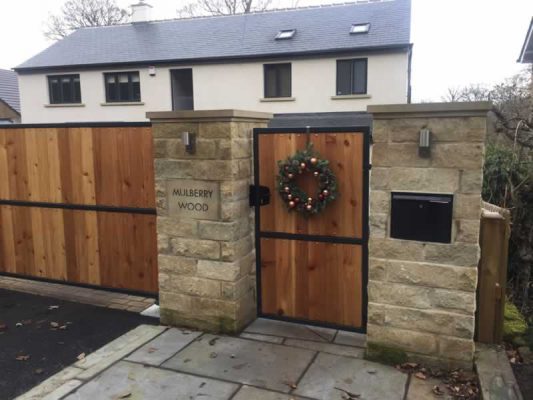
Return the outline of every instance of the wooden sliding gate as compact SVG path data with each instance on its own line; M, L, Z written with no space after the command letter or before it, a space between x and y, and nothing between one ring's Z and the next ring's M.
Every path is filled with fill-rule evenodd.
M367 293L368 185L369 161L369 130L365 128L297 129L282 130L276 129L254 129L255 166L256 244L257 251L258 311L261 316L344 328L364 332L366 328ZM308 217L288 209L278 190L278 161L284 160L305 148L311 142L321 158L329 160L329 164L337 179L339 196L319 214ZM297 177L297 184L314 196L317 192L317 179L307 172ZM270 191L269 203L260 196L266 192L265 187Z
M156 293L158 289L155 200L151 128L149 123L104 123L100 124L18 125L0 128L0 273L150 293Z

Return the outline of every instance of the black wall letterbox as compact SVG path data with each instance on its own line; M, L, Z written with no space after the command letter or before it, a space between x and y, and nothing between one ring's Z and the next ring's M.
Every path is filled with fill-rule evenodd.
M452 219L453 205L453 195L410 193L392 193L391 220L391 238L432 242L451 243L451 238Z

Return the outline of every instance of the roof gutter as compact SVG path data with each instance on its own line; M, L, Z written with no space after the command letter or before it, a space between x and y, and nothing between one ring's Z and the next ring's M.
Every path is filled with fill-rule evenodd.
M300 58L317 56L337 55L359 53L368 53L392 51L409 51L411 43L393 45L350 48L340 48L315 51L294 52L282 53L269 53L245 56L241 55L231 56L211 57L184 59L148 60L126 62L83 64L61 65L32 67L15 67L14 71L21 74L27 73L47 71L91 69L109 68L110 67L116 68L137 66L144 65L158 65L197 64L235 62L243 61L272 59L293 58Z

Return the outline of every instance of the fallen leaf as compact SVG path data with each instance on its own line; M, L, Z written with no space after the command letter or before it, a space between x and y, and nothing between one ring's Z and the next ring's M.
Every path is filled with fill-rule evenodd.
M19 361L26 361L30 359L30 355L20 355L16 357L16 360Z
M333 388L335 389L342 392L347 396L349 396L346 398L350 400L362 398L360 394L356 394L345 390L337 387Z
M212 352L211 354L210 352L210 358L215 359L213 358L217 358L218 354L216 352Z
M220 337L216 337L214 338L209 341L209 345L213 346L214 344L215 346L216 342L219 338Z
M77 358L78 360L82 360L85 359L86 354L84 353L82 353L78 355Z
M7 325L2 323L1 325L0 323L0 331L4 331L7 330Z
M58 328L61 330L66 330L67 329L67 325L63 325Z
M159 349L152 347L151 346L148 350L148 353L153 353Z
M52 305L47 308L50 310L54 310L59 308L59 306L57 305Z
M57 328L59 327L59 323L55 322L50 322L50 326L53 328Z
M444 395L444 391L437 385L435 385L432 389L433 394L435 394L437 396L442 396Z
M14 325L17 327L21 327L24 325L20 322L18 322Z
M44 369L40 368L38 368L34 370L34 373L38 375L42 374L44 371Z
M131 397L132 393L130 392L125 392L123 393L118 395L113 398L116 400L123 399Z
M427 376L422 372L418 372L414 374L415 377L422 380L426 380L427 378Z

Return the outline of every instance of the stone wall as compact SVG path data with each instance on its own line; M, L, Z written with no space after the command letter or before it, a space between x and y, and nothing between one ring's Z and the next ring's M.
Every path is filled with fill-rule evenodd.
M370 222L368 305L368 330L369 356L374 349L391 348L402 349L412 360L438 364L472 366L473 359L477 276L477 268L480 251L478 246L481 205L482 172L487 119L490 103L463 103L439 104L428 104L388 106L375 106L367 108L374 118L371 180L370 187ZM445 244L391 239L389 233L391 191L421 192L454 194L452 243ZM431 157L423 158L418 155L419 130L427 127L432 133Z
M255 284L255 253L253 241L253 213L249 205L249 186L252 181L252 131L254 127L265 127L272 115L268 114L229 110L216 111L195 111L148 113L153 125L156 182L159 279L161 323L222 332L236 332L256 316ZM179 188L179 183L214 186L219 197L215 218L204 219L200 217L190 218L185 214L177 215L169 210L167 187L170 181ZM196 134L196 154L186 153L181 137L184 130Z

